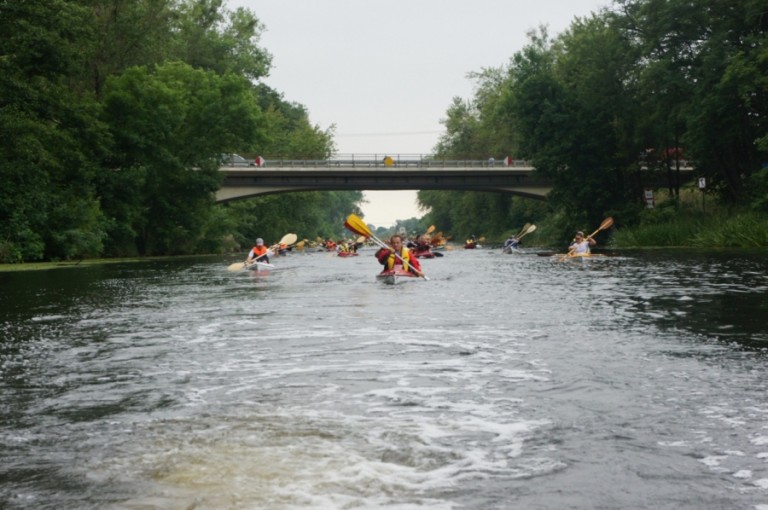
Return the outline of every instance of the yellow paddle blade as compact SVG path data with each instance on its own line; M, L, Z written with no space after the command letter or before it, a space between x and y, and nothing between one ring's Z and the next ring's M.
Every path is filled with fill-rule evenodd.
M290 233L283 236L283 237L279 242L278 244L283 245L290 245L295 244L298 238L296 234L294 233Z
M232 264L228 266L228 271L232 272L237 271L238 271L245 268L245 263L243 262L238 262Z
M426 234L431 234L436 230L436 226L434 225L432 225L427 229Z
M356 241L358 243L364 243L367 238L366 237L361 235L361 236L358 237Z
M516 237L519 237L525 234L528 229L530 228L531 224L529 223L525 223L525 224L521 229Z
M373 233L371 231L361 218L354 214L350 214L344 224L345 227L351 231L359 235L368 238L373 236Z
M607 217L601 224L599 228L600 230L604 230L609 228L614 225L614 221L612 217Z
M607 217L601 224L598 229L588 236L588 238L590 238L597 234L599 232L606 229L610 228L614 223L614 221L612 217Z

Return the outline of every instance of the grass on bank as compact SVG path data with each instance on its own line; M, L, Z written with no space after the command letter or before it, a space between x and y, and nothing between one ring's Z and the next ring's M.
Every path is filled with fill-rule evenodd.
M768 248L768 213L746 207L736 208L723 205L710 196L703 199L701 192L695 189L682 189L679 199L671 199L665 192L656 190L657 204L655 208L636 211L632 214L639 222L628 227L626 215L618 213L614 216L615 226L607 232L601 232L596 236L597 248L631 249L664 247L713 248ZM537 230L523 240L523 246L530 248L540 248L565 250L575 231L580 230L591 233L599 226L575 224L571 216L562 211L548 214L536 222ZM517 232L510 230L509 235Z
M693 190L682 190L680 200L662 199L657 207L642 211L639 225L628 227L619 225L613 233L610 245L615 248L666 247L725 248L751 248L768 247L768 215L744 208L731 208L715 203L710 197L710 203L705 203L702 199L700 192Z

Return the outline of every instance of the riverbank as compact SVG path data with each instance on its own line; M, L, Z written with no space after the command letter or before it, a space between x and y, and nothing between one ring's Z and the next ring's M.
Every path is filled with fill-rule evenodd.
M675 209L669 208L651 210L641 216L641 221L637 226L617 228L610 238L610 247L615 248L667 247L716 248L768 248L768 215L752 211L736 211L718 210L707 212L685 207Z
M710 203L705 203L699 192L692 190L682 190L679 200L670 200L662 195L655 208L629 214L615 212L613 228L596 236L598 247L613 249L680 248L732 248L753 249L768 248L768 213L754 209L731 207L717 203L710 197ZM574 225L566 213L555 213L537 222L538 230L525 239L523 244L528 247L545 248L567 245L575 229L590 231L598 226Z
M142 257L120 258L105 258L83 259L75 261L28 262L16 264L0 264L0 273L7 272L34 271L67 268L83 267L110 264L146 262L156 260L166 260L171 259L178 260L196 258L221 257L221 255L215 255L204 254L200 255L190 255L159 257Z

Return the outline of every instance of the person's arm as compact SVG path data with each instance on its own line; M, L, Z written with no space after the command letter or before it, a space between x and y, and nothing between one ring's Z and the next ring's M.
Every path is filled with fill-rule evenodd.
M596 244L596 242L594 238L590 237L587 240L589 244L589 246L595 246Z
M419 260L413 253L413 251L411 251L409 255L409 262L410 266L414 273L420 276L423 274L421 268Z
M376 257L380 264L385 265L387 264L387 261L392 251L386 248L380 248L375 254Z

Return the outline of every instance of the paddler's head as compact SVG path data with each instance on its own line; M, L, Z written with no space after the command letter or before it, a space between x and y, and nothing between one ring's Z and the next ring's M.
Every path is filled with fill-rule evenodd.
M263 246L264 244L264 242L262 238L257 238L256 241L256 245L259 246Z

